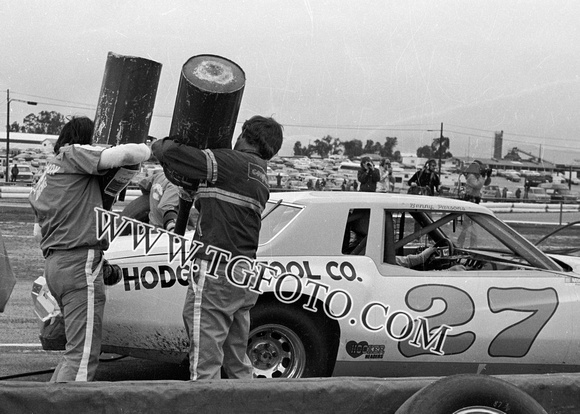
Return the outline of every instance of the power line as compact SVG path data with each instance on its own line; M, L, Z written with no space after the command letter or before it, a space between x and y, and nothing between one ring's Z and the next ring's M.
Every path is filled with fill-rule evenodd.
M95 109L94 105L86 104L86 103L70 101L66 100L62 100L54 98L47 97L35 95L28 94L24 94L16 92L11 91L11 94L15 94L25 96L43 99L60 102L82 105L87 106L91 106Z
M516 136L528 138L538 138L548 140L564 140L566 139L560 138L550 137L540 136L525 134L512 133L504 130L504 135ZM473 128L469 127L461 126L462 125L445 124L448 125L453 126L469 130L494 133L498 131L493 131L489 130Z
M422 132L427 132L427 129L407 128L398 128L391 126L365 125L338 125L316 124L293 124L283 123L284 127L312 128L317 129L329 129L352 130L372 130L395 131Z
M391 125L351 125L339 124L335 125L321 124L284 124L285 127L324 129L375 131L427 132L427 129L434 129L436 124L413 124ZM80 102L70 101L53 98L37 95L15 92L11 91L11 94L48 100L51 101L61 102L61 104L50 102L38 102L38 104L86 110L96 110L96 106ZM526 138L537 138L547 140L557 140L562 141L562 138L548 137L524 134L512 133L504 130L504 135ZM460 131L446 129L445 132L472 137L488 139L492 139L495 137L481 135L471 134ZM474 131L485 132L493 134L497 131L446 123L445 125ZM574 151L576 151L567 146L557 145L550 144L549 147L554 148L559 148ZM167 118L171 118L173 115L165 114L152 114L156 117ZM524 144L529 144L529 142L512 139L508 140ZM236 123L242 123L241 120Z
M446 130L446 132L451 132L460 135L465 135L463 136L482 138L491 140L495 137L472 134L467 133L458 131L450 130ZM547 145L544 145L544 147L556 149L562 149L575 152L580 152L580 150L574 149L567 146L551 144ZM529 145L530 143L529 141L514 139L506 139L504 135L504 142L507 141L524 144ZM531 136L516 134L507 134L512 135L524 137L531 137ZM472 128L474 131L478 129ZM480 131L485 131L484 129ZM465 128L468 129L470 128ZM505 135L505 130L504 133Z

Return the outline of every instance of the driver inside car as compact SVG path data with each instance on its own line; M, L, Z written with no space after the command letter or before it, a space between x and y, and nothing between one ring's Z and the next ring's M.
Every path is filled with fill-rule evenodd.
M343 248L343 253L353 255L365 255L367 237L369 226L369 211L361 211L359 212L352 212L347 229L345 244ZM416 254L411 254L403 256L399 255L395 256L396 264L403 267L411 268L415 270L430 270L428 265L433 255L442 256L442 251L438 248L437 243L433 246L430 246L421 252ZM445 269L437 269L440 270L448 270L453 271L466 270L465 266L457 264Z
M425 265L427 265L433 255L441 255L440 250L434 246L430 246L418 254L411 254L404 256L395 256L396 264L404 267L411 268L415 270L428 270ZM462 270L466 270L465 266L460 264L456 264L446 269L437 269L439 270L458 271Z
M436 254L437 250L435 247L431 246L417 254L411 254L404 256L395 256L396 263L397 265L409 268L413 268L417 266L423 265L428 262L428 261L433 254Z

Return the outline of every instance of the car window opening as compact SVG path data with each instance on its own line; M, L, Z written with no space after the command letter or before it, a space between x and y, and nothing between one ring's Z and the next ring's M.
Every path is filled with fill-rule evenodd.
M382 263L409 267L414 270L523 270L535 267L548 270L559 270L560 268L554 261L537 252L536 248L512 230L490 215L432 211L385 211L384 220L384 243ZM426 255L424 260L417 261L417 256L429 248L436 248L436 254ZM415 263L409 266L401 263Z
M342 247L342 254L351 255L365 255L367 239L369 229L370 215L370 209L350 209L347 217Z

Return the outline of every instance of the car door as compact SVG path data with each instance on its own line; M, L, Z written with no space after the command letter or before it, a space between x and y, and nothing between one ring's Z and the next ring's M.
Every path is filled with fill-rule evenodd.
M371 343L384 344L383 368L396 375L444 375L463 372L480 372L490 374L552 372L578 369L580 363L577 348L571 346L578 334L578 323L569 317L577 312L579 292L578 279L553 270L538 270L535 266L543 266L544 257L528 257L539 254L528 246L512 246L512 242L526 243L493 220L476 223L459 214L439 226L401 211L385 211L385 240L383 262L379 267L385 286L374 290L385 292L382 299L366 312L366 325L375 335ZM434 242L443 235L453 242L456 251L446 258L450 268L435 270L431 267L408 269L397 265L393 257L417 252L425 243ZM449 212L441 212L438 219L453 217ZM483 225L497 226L490 234ZM497 234L503 234L506 240L500 240Z

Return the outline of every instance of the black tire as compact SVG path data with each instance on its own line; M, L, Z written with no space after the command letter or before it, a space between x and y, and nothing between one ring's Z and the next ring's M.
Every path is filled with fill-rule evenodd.
M547 414L543 407L529 395L511 383L487 375L465 374L445 377L421 389L411 397L397 410L395 414L425 414L470 413L474 412L480 413L499 414L505 413L514 414ZM474 406L480 410L475 411Z
M318 314L304 310L297 306L285 305L281 303L265 301L257 304L251 311L251 324L247 352L254 367L254 376L258 378L298 378L331 376L334 364L332 346L327 339L332 337L322 319Z

